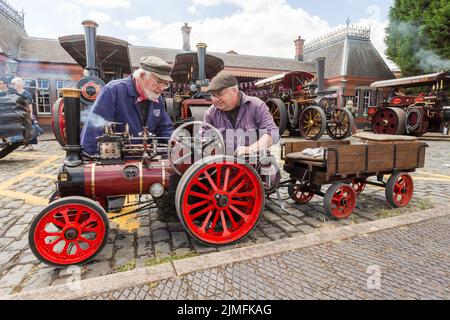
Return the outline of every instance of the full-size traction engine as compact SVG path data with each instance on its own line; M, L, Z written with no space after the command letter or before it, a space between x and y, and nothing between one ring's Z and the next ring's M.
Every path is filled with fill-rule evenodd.
M175 207L178 217L191 236L208 245L225 245L238 241L248 234L258 222L264 206L266 188L262 181L261 166L252 166L233 157L223 155L225 150L223 138L219 131L211 126L200 122L186 123L176 129L171 138L154 136L145 129L138 137L131 136L125 123L125 132L114 132L115 123L107 124L103 135L98 138L98 154L94 156L83 155L80 143L80 91L75 89L64 89L65 123L67 143L65 147L66 157L57 177L57 189L48 206L33 221L29 234L30 248L39 260L49 265L57 267L87 263L99 253L107 241L109 230L106 210L108 197L132 195L150 195L149 200L137 202L138 209L116 216L112 219L146 209ZM201 135L191 135L197 132Z

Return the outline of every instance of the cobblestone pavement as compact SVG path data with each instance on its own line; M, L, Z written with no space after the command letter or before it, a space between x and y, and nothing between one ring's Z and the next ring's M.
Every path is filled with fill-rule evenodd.
M325 215L321 198L316 197L308 204L301 206L289 199L284 201L288 213L273 204L268 204L258 225L249 236L236 245L224 247L207 247L190 238L184 230L175 213L163 215L155 211L147 211L111 223L111 233L105 248L95 260L80 270L81 279L86 279L155 264L162 259L177 259L194 255L198 255L282 239L302 234L314 233L325 229L365 222L396 215L427 209L437 204L450 203L450 159L446 159L450 153L450 142L431 141L427 152L426 167L414 174L415 196L409 205L405 208L393 210L386 205L384 190L369 186L359 198L354 214L346 220L336 221ZM60 270L48 267L37 260L31 252L28 245L28 230L32 220L46 205L50 196L54 190L54 180L64 154L55 141L44 141L32 152L15 151L0 162L0 296L65 283L73 276L66 270ZM287 190L281 189L281 196L288 199ZM279 153L275 146L274 154Z
M448 232L450 225L450 215L410 225L360 236L347 240L307 248L237 263L188 274L184 276L144 285L110 292L85 298L91 300L169 300L194 299L209 300L218 299L235 300L318 299L354 300L365 299L435 299L446 300L450 298L450 256L448 250L450 246L450 236Z

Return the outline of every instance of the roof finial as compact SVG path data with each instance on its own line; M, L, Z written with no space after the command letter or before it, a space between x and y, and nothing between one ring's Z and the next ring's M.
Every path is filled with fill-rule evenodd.
M349 17L348 16L346 21L347 27L347 34L348 36L349 26L350 28L350 23L351 21Z

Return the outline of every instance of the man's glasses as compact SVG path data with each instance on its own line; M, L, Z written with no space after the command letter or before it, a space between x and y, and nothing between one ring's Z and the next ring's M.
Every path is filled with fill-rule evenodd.
M226 88L219 92L211 93L211 98L215 99L219 99L218 100L223 98L226 93L230 88Z
M170 82L168 81L162 80L152 75L151 78L156 85L160 87L164 87L162 88L167 89L170 87Z

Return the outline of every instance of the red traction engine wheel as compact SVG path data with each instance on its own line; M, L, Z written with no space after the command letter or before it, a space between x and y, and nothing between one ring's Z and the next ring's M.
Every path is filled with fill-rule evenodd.
M246 163L239 163L232 157L218 155L209 157L197 162L186 171L181 179L176 192L176 211L182 223L191 236L203 243L209 245L227 245L238 241L247 235L257 224L263 211L265 200L263 183L254 169Z
M325 210L327 214L334 217L338 219L343 219L348 218L351 214L356 205L356 193L353 187L349 185L340 182L336 182L328 189L325 195L324 200L324 204Z
M414 190L414 186L412 177L406 173L397 173L392 175L388 180L385 191L387 201L394 207L404 207L409 203L412 198Z
M92 260L103 248L108 238L109 232L109 225L107 215L103 208L97 203L90 199L82 197L68 197L54 201L39 214L33 221L29 233L29 243L31 250L40 261L51 266L61 268L71 265L82 265Z

